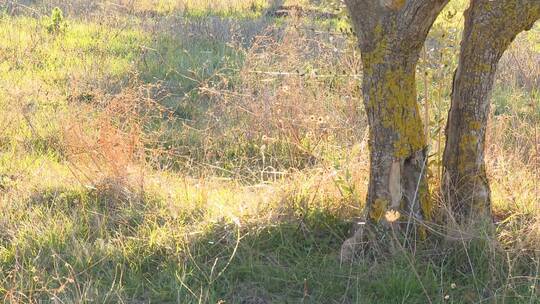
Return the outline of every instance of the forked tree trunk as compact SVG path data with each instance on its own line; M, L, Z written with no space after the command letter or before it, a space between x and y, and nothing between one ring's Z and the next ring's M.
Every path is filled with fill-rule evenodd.
M490 190L486 173L484 158L485 135L489 110L489 101L498 62L506 49L519 33L530 28L540 16L540 0L471 0L471 4L465 15L465 25L458 68L454 77L452 98L446 130L446 145L443 158L444 174L443 189L444 195L451 207L453 217L460 224L491 221Z
M414 224L414 220L429 216L431 209L428 197L428 187L425 179L426 165L426 140L417 101L415 74L418 58L428 32L437 16L448 0L347 0L346 3L356 30L363 63L363 77L362 89L370 130L370 178L365 210L369 224L382 224L387 226L399 217L398 214L404 215L397 221L402 221L407 218ZM362 242L362 231L358 231L353 238L347 240L342 247L342 259L350 259L354 253L356 244ZM391 210L395 210L389 217L384 216Z

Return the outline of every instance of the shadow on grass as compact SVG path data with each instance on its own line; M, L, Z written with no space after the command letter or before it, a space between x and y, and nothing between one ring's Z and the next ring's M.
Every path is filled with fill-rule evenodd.
M353 265L341 264L339 260L339 249L350 227L348 223L332 214L318 209L306 218L289 221L278 222L267 227L250 229L244 233L240 230L240 242L234 226L217 226L208 234L191 245L192 255L185 266L183 275L176 278L185 289L190 288L193 293L188 290L186 301L195 302L199 296L210 302L216 302L222 299L231 303L394 303L407 299L407 303L424 303L426 299L417 280L404 262L399 259L389 262L384 262L384 266L377 263L370 264L363 261ZM387 259L381 256L381 262Z
M10 236L0 243L0 295L6 302L47 302L53 299L64 302L133 303L219 303L220 299L228 303L384 303L426 303L425 287L432 300L440 297L440 269L427 262L415 266L421 280L420 282L405 259L398 257L382 257L377 261L361 261L353 265L339 265L339 249L350 228L349 223L327 210L313 209L303 216L287 216L266 224L255 223L239 226L233 222L224 220L210 220L201 208L183 210L181 216L172 216L163 202L149 199L144 203L133 204L126 202L112 206L104 197L85 190L52 189L36 193L24 208L5 210L0 221Z

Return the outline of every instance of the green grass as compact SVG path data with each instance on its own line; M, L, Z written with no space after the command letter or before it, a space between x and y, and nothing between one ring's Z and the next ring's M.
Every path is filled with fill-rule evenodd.
M168 204L154 196L146 197L143 203L116 202L95 192L75 187L37 189L23 202L4 206L4 221L9 213L9 225L3 230L0 254L0 294L10 300L25 300L10 291L21 290L34 301L49 301L52 297L71 302L83 299L102 303L126 301L189 303L226 301L232 303L258 298L276 302L331 303L345 301L356 303L425 303L428 296L435 303L444 303L444 296L449 295L454 303L467 303L488 290L498 297L504 296L509 303L535 302L535 294L528 294L526 283L514 285L508 290L496 280L505 279L506 269L491 270L490 264L496 261L487 244L480 243L446 250L439 257L429 257L429 249L437 243L421 245L414 262L398 254L365 261L355 265L339 264L338 250L350 227L330 209L311 208L301 215L277 218L265 224L249 222L252 215L230 218L210 214L216 206L212 199L236 201L231 188L216 189L205 198L194 195L191 189L181 189L187 197Z
M235 0L219 0L215 1L203 0L180 0L138 0L133 2L133 5L136 10L143 12L155 12L162 15L181 14L187 17L195 17L216 16L228 18L253 18L260 17L269 4L265 1L259 0L249 0L245 1Z
M0 100L4 117L11 117L1 141L6 153L18 153L14 148L17 144L12 141L17 137L22 137L27 148L38 154L63 153L57 143L61 132L61 122L78 102L94 104L104 94L115 94L133 77L150 84L159 83L167 95L160 103L169 109L179 118L189 119L204 110L204 100L198 98L198 88L230 73L222 68L235 68L242 59L242 55L223 41L204 39L188 38L188 33L148 33L138 25L127 20L125 25L69 19L63 32L50 34L47 30L48 18L36 19L22 16L16 17L4 16L0 21L0 55L3 59L0 68L0 86L3 90ZM30 120L15 114L13 108L23 112L30 108ZM172 133L170 138L181 138L181 129Z

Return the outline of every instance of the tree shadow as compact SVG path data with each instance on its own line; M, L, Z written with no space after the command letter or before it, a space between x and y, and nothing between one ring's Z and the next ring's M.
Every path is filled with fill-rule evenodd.
M350 235L351 223L333 210L322 208L312 208L306 212L292 207L286 207L270 220L252 220L212 219L203 205L191 206L185 205L179 214L173 214L166 203L150 196L143 202L114 202L92 190L53 188L37 191L26 204L7 208L0 219L7 237L3 237L0 246L0 283L3 287L0 296L13 301L23 301L23 296L45 302L52 298L72 302L93 300L102 303L132 302L143 303L267 303L414 303L426 303L428 296L433 303L445 303L445 294L459 300L466 296L472 299L527 297L527 286L516 284L513 289L502 292L492 278L492 267L502 263L487 261L490 257L485 247L473 244L461 250L445 250L435 243L428 243L413 256L390 255L368 260L359 260L352 264L341 263L339 257L341 244Z

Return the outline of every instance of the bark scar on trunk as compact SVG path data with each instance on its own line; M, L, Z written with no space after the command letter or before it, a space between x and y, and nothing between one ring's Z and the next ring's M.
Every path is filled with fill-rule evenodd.
M402 196L401 175L401 171L402 161L396 159L392 164L390 171L389 182L389 189L391 198L391 202L390 209L399 209L401 204Z
M406 0L380 0L380 5L387 8L394 10L399 10L406 4Z

